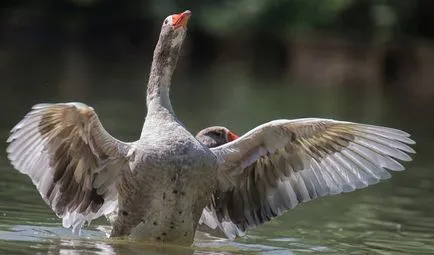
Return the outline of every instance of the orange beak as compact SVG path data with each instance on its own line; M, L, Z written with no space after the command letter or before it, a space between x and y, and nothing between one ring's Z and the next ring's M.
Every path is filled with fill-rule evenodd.
M230 142L235 140L239 138L240 137L230 131L228 131L227 138L228 136L228 141Z
M182 27L187 28L187 24L189 19L192 14L192 12L188 10L187 10L182 13L178 14L176 14L172 15L172 24L175 29L176 29L182 26Z

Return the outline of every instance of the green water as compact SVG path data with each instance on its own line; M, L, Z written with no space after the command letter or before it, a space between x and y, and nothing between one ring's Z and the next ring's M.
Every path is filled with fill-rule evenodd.
M344 88L306 86L289 82L282 77L269 77L266 72L257 75L229 68L218 68L210 70L192 70L180 68L175 77L171 92L174 109L178 116L193 133L209 125L225 125L239 135L266 121L279 118L323 117L396 127L410 132L417 143L415 147L417 153L413 162L406 164L407 171L394 173L392 179L365 189L342 195L321 198L301 205L268 223L249 231L245 237L232 242L202 233L197 233L195 243L191 248L171 247L165 248L148 246L136 243L114 242L107 239L98 227L108 225L104 220L95 221L86 229L81 237L73 237L69 230L61 228L61 222L43 201L28 178L14 170L6 158L4 142L0 144L0 215L0 254L207 254L420 254L434 253L434 160L432 156L434 149L432 104L400 94L373 88L368 89L349 85ZM145 115L144 89L148 60L144 61L141 56L127 56L120 59L112 56L95 57L87 58L79 53L69 53L60 57L47 57L42 53L34 53L30 56L25 52L11 54L7 62L1 65L0 138L5 141L11 127L37 102L50 102L82 101L94 107L107 130L117 138L130 142L138 138ZM26 61L35 58L39 61Z

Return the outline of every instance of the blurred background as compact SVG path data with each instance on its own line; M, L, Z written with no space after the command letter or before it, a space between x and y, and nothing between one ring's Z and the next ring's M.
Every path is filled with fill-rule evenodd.
M302 99L296 95L297 100L306 101L308 109L313 97L335 97L328 107L341 108L336 104L349 99L338 92L352 90L358 99L365 94L371 108L381 107L381 100L398 100L401 112L411 110L423 117L433 113L434 86L432 85L434 56L434 2L427 0L333 0L319 1L285 0L263 1L256 0L214 1L134 0L124 2L111 0L55 0L25 1L1 1L0 20L0 80L5 107L12 107L19 99L28 103L21 109L27 109L30 104L49 98L55 100L77 100L97 96L101 97L134 96L145 85L154 47L162 20L170 14L190 9L194 12L189 27L189 33L175 77L175 86L174 98L184 98L179 94L199 96L201 109L210 101L241 100L256 102L258 96L247 98L242 96L249 88L263 98L264 90L290 88L289 93L293 95L299 89L317 94ZM0 116L9 118L9 112L3 111ZM190 101L184 108L196 103ZM217 91L210 90L215 84ZM257 106L259 112L264 106Z
M10 130L35 103L77 101L88 103L95 108L103 124L110 133L126 142L138 139L145 114L145 88L155 46L162 22L166 16L189 9L193 12L188 33L173 81L171 92L172 104L178 116L193 133L209 125L225 125L239 135L266 121L279 118L322 117L390 126L408 131L417 142L415 161L407 165L408 171L394 174L392 179L364 190L329 198L320 199L300 206L272 223L252 231L250 237L239 242L268 244L302 252L319 251L345 253L356 251L410 254L434 250L434 179L432 154L434 150L434 84L434 0L275 0L271 1L251 0L190 1L184 0L131 0L127 1L105 0L2 0L0 6L0 137L5 141ZM0 216L0 243L5 242L0 251L13 254L25 244L37 242L44 253L48 249L58 251L64 242L44 246L46 236L40 237L37 231L50 232L50 227L59 228L60 222L42 200L28 178L13 170L4 153L0 153ZM6 144L0 143L0 149L5 152Z

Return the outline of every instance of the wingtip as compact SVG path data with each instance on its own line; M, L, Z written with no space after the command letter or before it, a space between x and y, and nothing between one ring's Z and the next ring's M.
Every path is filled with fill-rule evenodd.
M33 105L31 109L36 110L48 107L52 105L53 104L47 103L41 103Z
M416 154L416 152L413 148L409 147L409 150L405 152L412 154Z
M416 144L416 142L412 137L411 139L411 135L407 135L409 136L404 136L402 137L406 139L404 139L406 144L412 145Z
M407 169L401 164L399 163L392 169L388 168L389 170L396 171L403 171ZM409 162L412 161L411 157L408 161L405 162ZM383 178L383 179L387 179L391 177L391 176L387 178Z
M10 144L11 143L16 139L11 135L6 139L6 143ZM9 147L9 145L6 150L7 152Z

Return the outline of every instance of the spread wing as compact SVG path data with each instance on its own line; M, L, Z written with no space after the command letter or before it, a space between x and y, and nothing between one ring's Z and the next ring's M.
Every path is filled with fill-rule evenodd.
M384 127L322 119L299 119L295 120L280 120L272 121L257 127L233 142L211 149L221 161L218 175L219 185L208 206L204 210L200 221L212 228L220 227L230 239L242 235L247 228L256 226L265 222L302 202L308 201L318 197L348 192L369 186L391 176L386 169L394 171L404 170L404 167L396 160L411 161L409 154L415 151L406 144L414 144L407 133L399 130Z
M115 182L119 172L128 166L126 158L130 145L116 140L105 131L93 109L81 103L63 103L59 104L43 104L35 105L32 109L12 130L7 142L10 143L7 149L8 157L14 167L22 173L29 176L43 198L51 207L59 217L63 218L63 225L68 228L72 226L74 233L78 233L85 222L112 212L117 208L117 192Z

